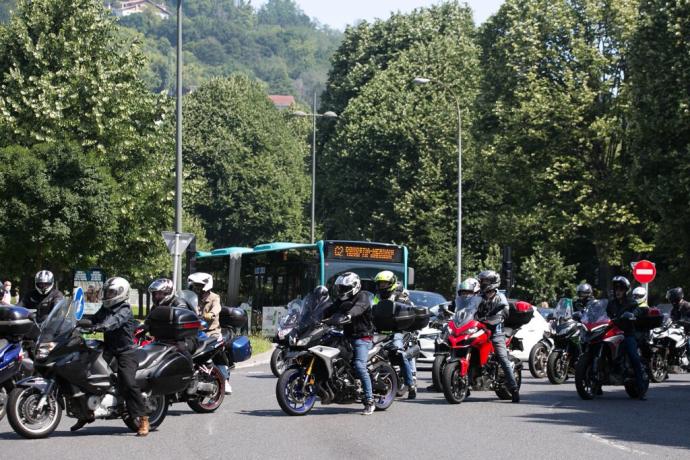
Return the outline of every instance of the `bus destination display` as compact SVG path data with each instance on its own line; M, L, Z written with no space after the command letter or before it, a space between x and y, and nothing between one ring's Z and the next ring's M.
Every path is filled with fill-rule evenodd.
M402 263L402 249L397 247L369 245L362 244L334 243L328 246L327 257L337 259L360 260L365 260L398 263Z

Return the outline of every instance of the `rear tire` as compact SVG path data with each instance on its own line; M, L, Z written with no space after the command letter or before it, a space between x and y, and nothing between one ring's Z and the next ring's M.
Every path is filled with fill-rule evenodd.
M668 373L668 363L661 353L656 351L652 353L649 364L649 378L652 382L657 383L661 383L665 381L667 377Z
M221 371L215 366L213 366L211 375L205 377L207 383L213 383L216 387L214 393L209 397L202 399L204 400L194 399L188 401L188 405L194 412L201 413L211 413L217 410L221 405L224 399L225 393L225 379Z
M581 355L576 364L575 377L575 383L578 394L583 400L592 400L595 396L594 379L592 365L592 356L588 353Z
M286 350L282 347L276 347L273 351L271 356L270 365L271 371L275 377L280 377L285 370L287 366L284 356Z
M442 380L443 370L446 365L448 355L444 354L436 355L432 367L432 383L436 390L437 391L443 391L443 385Z
M496 395L502 400L512 400L512 396L511 392L504 383L499 388L495 390ZM520 363L513 362L513 374L515 381L517 385L517 390L519 391L521 387L521 367Z
M388 362L379 362L373 366L370 374L372 385L374 391L377 384L386 386L387 390L385 393L378 393L374 392L374 403L376 410L383 411L389 408L394 401L398 388L398 378L394 369Z
M0 387L0 421L5 417L8 399L8 393L5 387Z
M276 398L282 410L287 414L293 416L300 416L305 415L311 411L315 404L316 400L316 381L307 385L306 394L302 394L302 388L304 381L304 369L300 368L287 369L278 379L276 386Z
M10 392L7 404L8 421L16 433L25 438L30 439L38 439L48 437L57 427L61 419L62 409L54 394L49 395L46 404L39 414L32 413L43 395L38 389L31 387L26 388L16 388Z
M535 378L542 378L546 377L549 352L549 347L542 341L538 341L532 348L529 355L528 364L531 375Z
M460 374L460 363L456 361L454 362L448 363L444 366L442 378L442 387L445 398L451 404L460 404L466 398L469 386L468 387L467 376L463 378Z
M569 363L563 350L557 350L551 352L549 355L547 365L547 372L548 380L553 384L562 384L567 380L569 367Z
M150 395L147 405L147 408L149 420L149 424L152 429L156 428L161 425L164 419L166 418L169 407L169 403L167 397L164 395ZM128 413L124 413L122 418L127 427L133 432L137 432L139 427L139 417L133 418Z

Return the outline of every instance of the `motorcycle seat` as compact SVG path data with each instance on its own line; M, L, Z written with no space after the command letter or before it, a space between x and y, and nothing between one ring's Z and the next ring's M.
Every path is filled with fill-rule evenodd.
M143 347L136 349L136 355L138 363L138 369L144 369L150 366L154 361L167 352L171 348L166 346L155 344L150 344Z
M373 344L377 344L387 340L390 336L386 334L374 334L373 339Z
M209 337L199 343L195 350L193 354L193 358L205 352L210 349L213 349L216 345L218 341L218 337Z

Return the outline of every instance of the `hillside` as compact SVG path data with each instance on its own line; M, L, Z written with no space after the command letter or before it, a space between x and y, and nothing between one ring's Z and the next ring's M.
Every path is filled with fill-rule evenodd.
M184 86L186 90L197 87L207 78L241 72L265 82L270 93L292 94L302 101L309 101L315 89L322 90L327 77L330 57L342 40L342 33L322 25L305 15L292 0L271 0L257 10L249 0L197 0L183 3ZM133 38L139 38L149 59L149 70L144 77L153 91L173 92L175 76L176 19L175 15L176 1L162 0L158 3L171 13L167 19L159 8L149 5L140 13L120 17L119 21L125 32ZM16 0L0 0L0 21L7 21ZM116 11L124 6L121 1L105 1Z

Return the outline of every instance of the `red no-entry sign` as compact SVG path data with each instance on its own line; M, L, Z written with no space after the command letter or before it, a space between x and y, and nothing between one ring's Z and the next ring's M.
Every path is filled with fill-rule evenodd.
M654 263L647 260L643 260L633 264L633 274L635 278L638 282L642 284L646 284L651 282L655 279L656 273L656 269Z

